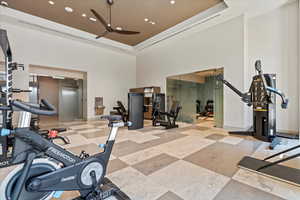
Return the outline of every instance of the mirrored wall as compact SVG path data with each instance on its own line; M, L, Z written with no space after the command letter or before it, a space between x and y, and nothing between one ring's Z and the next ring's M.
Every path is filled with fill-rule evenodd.
M179 102L182 107L178 120L183 122L192 123L209 123L213 126L219 127L223 127L223 84L216 80L217 75L223 74L223 69L215 69L209 70L196 72L192 73L173 76L167 78L167 104L169 109L173 102Z

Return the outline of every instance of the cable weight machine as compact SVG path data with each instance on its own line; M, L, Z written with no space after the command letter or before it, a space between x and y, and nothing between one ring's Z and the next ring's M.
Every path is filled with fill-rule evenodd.
M253 78L251 86L248 92L243 93L227 81L223 79L222 75L218 76L217 79L234 91L237 95L241 97L241 100L249 106L252 106L253 112L253 126L249 130L245 131L241 131L229 132L230 134L243 135L247 135L252 136L258 139L266 142L270 142L270 149L274 149L276 145L280 144L280 140L278 137L293 139L298 139L298 136L293 136L286 134L282 133L278 133L276 129L276 95L280 96L281 100L281 105L282 109L287 109L288 105L288 99L282 91L276 89L276 74L265 74L263 73L260 60L255 62L255 67L257 74Z

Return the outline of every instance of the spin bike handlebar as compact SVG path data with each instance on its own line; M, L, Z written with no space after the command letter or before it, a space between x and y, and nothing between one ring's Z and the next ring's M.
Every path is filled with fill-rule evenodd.
M123 122L122 120L122 116L116 115L104 115L99 118L103 120L108 120L110 124L109 126L120 127L128 127L132 126L132 122L128 121L129 122Z
M20 100L15 100L11 101L11 105L14 106L23 111L29 112L33 114L40 115L44 115L49 116L56 115L57 113L56 108L46 100L44 99L41 100L41 105L35 105L19 101Z

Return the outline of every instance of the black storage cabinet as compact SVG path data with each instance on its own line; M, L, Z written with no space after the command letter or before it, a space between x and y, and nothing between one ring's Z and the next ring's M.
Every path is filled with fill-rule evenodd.
M128 107L129 121L132 122L132 126L127 128L130 130L142 129L144 126L144 94L142 93L128 93Z

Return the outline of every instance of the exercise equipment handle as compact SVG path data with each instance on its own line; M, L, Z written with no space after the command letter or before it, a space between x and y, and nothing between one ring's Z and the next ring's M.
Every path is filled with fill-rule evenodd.
M270 92L274 93L280 96L282 101L281 106L283 109L287 109L289 101L289 100L282 91L271 87L268 87L267 85L266 89Z
M224 79L223 80L223 76L222 75L218 75L216 78L218 79L216 80L223 82L223 84L230 88L233 91L239 96L241 97L242 101L248 104L248 106L249 106L253 105L251 103L251 98L249 94L247 93L243 93L235 87L230 83Z
M49 116L56 115L57 113L56 108L46 100L44 99L41 100L41 105L31 105L28 103L22 102L18 100L15 100L11 101L11 105L17 107L17 108L27 112L29 112L33 114L40 115L44 115Z

